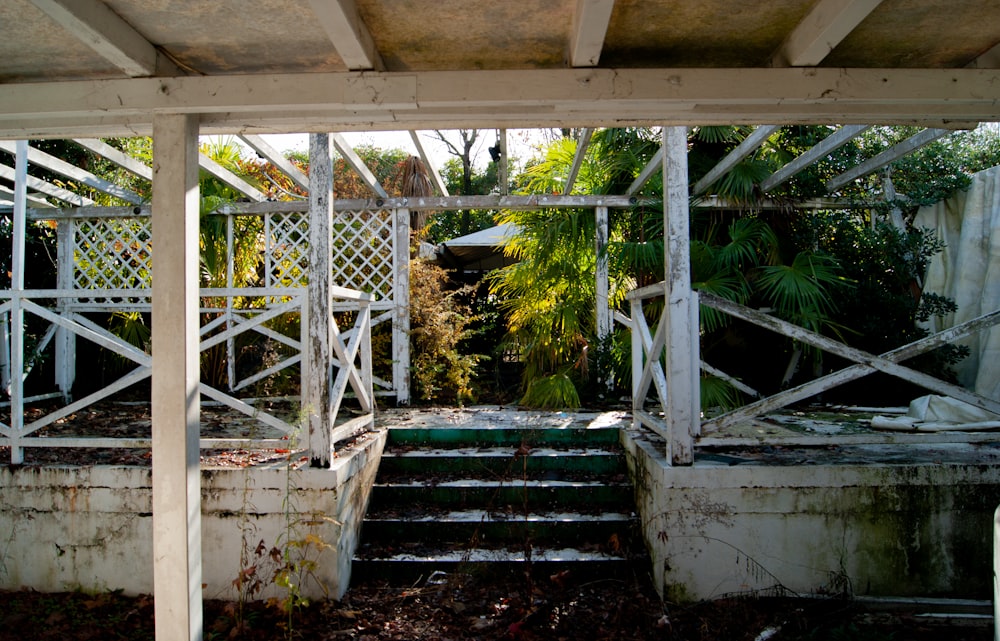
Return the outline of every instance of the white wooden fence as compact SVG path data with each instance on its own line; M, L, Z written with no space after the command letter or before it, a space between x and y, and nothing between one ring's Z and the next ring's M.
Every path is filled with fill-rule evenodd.
M709 445L761 444L761 439L715 439L711 435L729 427L818 394L837 386L878 371L898 377L937 393L955 398L995 413L1000 413L1000 402L902 365L905 360L1000 323L1000 309L879 355L871 354L761 312L703 292L691 294L689 306L693 316L692 326L696 328L698 303L852 361L850 366L719 415L690 424L671 420L671 402L685 402L677 394L678 386L669 383L663 366L670 321L667 304L653 332L646 321L643 301L664 298L667 285L663 282L630 292L631 309L629 317L617 313L616 320L629 327L632 334L633 423L644 426L666 439L667 459L676 465L690 464L693 459L685 456L696 444ZM811 445L837 443L940 442L950 439L967 441L975 439L968 435L938 434L851 435L840 440L812 437L785 438L766 442L795 445ZM703 363L691 367L691 372L709 368ZM995 435L980 435L984 439L996 439Z
M101 208L99 218L87 210L32 212L32 217L56 221L58 228L57 286L53 289L24 290L22 273L14 277L12 289L0 292L0 325L6 339L0 354L0 379L9 396L9 420L0 423L0 443L11 446L11 462L21 463L25 447L150 447L150 438L72 437L54 438L40 431L151 376L152 355L143 347L130 344L87 316L111 311L148 313L151 308L151 221L148 208L130 208ZM301 363L309 306L306 301L308 217L296 212L266 215L261 243L264 275L254 287L233 287L233 216L227 216L227 288L201 288L201 353L225 346L228 390L201 383L202 396L244 414L283 435L273 439L202 439L202 447L238 447L285 448L299 429L295 419L281 418L239 398L235 393ZM330 444L373 419L375 381L388 393L407 393L405 384L376 378L372 373L371 330L373 323L397 319L398 267L396 240L408 237L408 215L393 215L392 211L339 211L333 223L334 279L348 286L332 288L330 321L334 355L326 374L330 381ZM131 366L125 375L84 398L71 399L78 367L75 344L82 338L124 359ZM278 359L239 379L236 364L238 338L253 333L278 346ZM40 355L53 347L56 391L25 398L25 383ZM336 421L343 399L350 393L358 400L361 415L348 421ZM25 412L28 404L63 397L65 404L41 416ZM29 351L23 330L26 317L47 328ZM15 243L14 270L24 269ZM274 322L299 316L299 323L283 322L284 332ZM338 325L338 318L353 323L343 331ZM372 310L384 312L373 320ZM23 234L23 221L14 234Z

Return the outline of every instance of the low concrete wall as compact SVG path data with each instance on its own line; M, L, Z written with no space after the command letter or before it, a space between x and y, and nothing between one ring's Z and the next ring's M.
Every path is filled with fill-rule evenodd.
M291 471L283 468L209 469L202 470L202 534L204 598L236 599L238 595L233 583L244 569L256 564L261 586L256 598L285 595L272 581L280 561L270 557L271 548L287 551L293 561L304 557L315 562L315 568L301 576L300 589L305 596L340 598L349 586L351 558L358 544L358 535L386 438L383 430L360 448L342 451L329 470L307 468ZM152 555L151 472L150 468L102 466L80 467L5 467L0 467L0 589L19 589L25 587L47 592L80 589L88 591L120 590L131 595L153 592Z
M647 542L652 557L654 582L663 597L671 601L687 601L779 587L801 594L850 592L857 595L973 598L987 600L992 597L992 515L1000 501L1000 466L993 464L930 462L925 463L780 465L699 465L675 468L667 466L661 449L633 431L622 433Z

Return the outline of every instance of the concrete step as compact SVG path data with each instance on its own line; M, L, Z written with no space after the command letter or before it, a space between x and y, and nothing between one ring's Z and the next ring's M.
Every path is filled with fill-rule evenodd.
M391 426L361 534L361 547L353 560L352 574L360 579L379 578L410 582L439 573L507 574L534 571L555 574L569 571L578 576L608 577L632 573L631 558L646 555L618 433L621 422L593 415L531 413L522 417L486 412L473 413L484 420L469 423L463 415L446 413L461 426L441 426L421 417L405 427Z
M626 578L638 571L648 570L648 560L635 562L625 555L598 550L583 550L576 548L553 548L526 546L519 548L495 548L475 547L438 549L418 548L376 552L364 546L352 564L352 578L359 580L386 579L411 585L442 575L466 574L479 577L522 576L530 572L535 576L573 575L573 580Z
M491 510L473 509L452 511L433 509L417 506L399 510L388 509L369 513L364 522L362 540L372 544L391 544L401 541L429 541L461 545L471 543L513 543L530 541L536 544L556 541L566 545L586 546L596 544L620 547L633 538L639 521L634 514L610 512L585 513L581 512L538 512L520 513L512 509Z
M566 448L536 447L523 450L513 447L474 447L434 448L402 448L391 445L384 454L380 466L380 471L388 474L440 472L444 473L473 472L487 474L515 475L525 472L556 471L567 473L614 474L623 470L624 458L621 452L607 449L595 448Z
M418 504L435 505L442 507L493 507L509 505L538 510L551 506L564 506L584 505L589 509L609 509L617 511L634 506L633 488L626 481L606 482L599 480L578 481L529 479L515 483L466 478L437 481L430 479L383 483L376 483L371 499L370 512L389 506L402 506Z
M452 446L512 446L544 444L550 447L580 447L613 446L619 443L620 431L618 426L583 427L579 426L559 427L545 426L541 427L521 426L479 426L457 427L442 426L438 427L391 427L388 431L390 444L401 446L430 446L441 448Z

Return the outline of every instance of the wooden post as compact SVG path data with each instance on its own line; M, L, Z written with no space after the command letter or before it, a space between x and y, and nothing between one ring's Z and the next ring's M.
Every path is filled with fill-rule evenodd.
M332 456L331 393L332 334L331 317L332 251L330 239L333 211L333 158L330 134L310 134L309 242L309 274L307 290L307 304L308 339L303 351L302 402L308 425L307 437L312 467L329 468Z
M156 114L153 121L154 160L153 193L153 224L152 361L152 426L153 540L155 631L157 641L193 641L202 639L201 511L199 445L199 360L198 237L199 215L197 116L176 114Z
M61 326L56 330L55 349L56 383L66 402L70 401L75 378L76 334ZM73 239L76 222L71 220L59 220L57 224L57 288L64 290L72 289L74 272ZM56 304L61 313L67 306L67 299L60 298Z
M613 330L613 321L609 304L609 271L606 251L608 246L609 228L608 206L599 206L595 208L596 226L596 237L595 250L597 255L596 260L596 323L598 346L604 368L597 374L603 378L602 383L605 390L611 392L614 380L611 371L607 352L610 348L610 340Z
M683 126L663 127L663 162L665 254L667 297L664 321L668 324L666 346L666 373L669 395L665 418L669 435L667 458L675 465L690 465L693 461L693 435L697 433L700 410L698 375L698 324L691 319L696 317L696 302L690 286L690 247L687 154L687 129Z
M24 287L24 263L26 216L27 167L28 144L26 140L17 140L15 150L15 184L12 241L11 288L13 295L11 302L10 343L10 360L9 392L11 403L10 427L14 436L11 440L10 458L13 465L23 463L23 448L17 443L24 426L23 386L24 374L24 342L23 311L21 297Z
M639 327L639 320L643 312L642 307L642 300L634 297L630 302L630 309L631 323L630 330L631 342L632 402L633 418L632 423L633 427L639 427L637 413L644 410L645 393L641 388L641 379L644 367L642 337Z
M393 278L392 360L393 366L393 385L395 389L397 405L404 406L410 403L410 283L409 260L410 215L408 207L394 209Z
M499 192L501 196L506 196L509 192L508 159L507 144L507 130L503 128L498 130L498 144L500 152L500 159L498 163L498 174Z
M993 574L994 630L994 641L1000 641L1000 507L998 507L994 514L993 541Z

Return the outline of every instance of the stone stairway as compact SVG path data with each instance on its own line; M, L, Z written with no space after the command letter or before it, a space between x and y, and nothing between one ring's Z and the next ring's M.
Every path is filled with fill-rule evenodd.
M381 578L410 583L440 573L483 573L544 572L546 577L569 571L575 576L610 577L648 571L649 563L639 530L633 493L619 443L619 430L628 419L621 413L550 413L503 410L444 410L437 412L402 412L388 419L389 437L361 534L361 546L353 562L353 581Z

